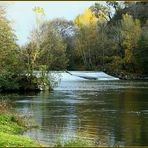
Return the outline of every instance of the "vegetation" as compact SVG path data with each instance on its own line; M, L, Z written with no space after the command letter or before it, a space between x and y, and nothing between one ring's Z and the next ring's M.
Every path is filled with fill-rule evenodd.
M147 14L141 15L141 12L147 11L147 3L143 2L132 2L128 3L124 2L106 2L106 5L102 5L98 3L96 3L88 8L81 14L80 14L72 21L68 21L64 19L58 18L48 21L44 21L38 30L37 34L40 34L39 40L33 43L37 45L40 39L40 51L42 51L42 54L40 53L36 63L38 66L41 64L48 66L48 70L62 70L66 69L71 70L102 70L113 75L115 75L123 79L136 79L143 78L148 75L146 68L148 56L147 47L146 41L147 41L148 22L148 18ZM134 9L138 10L135 13Z
M130 3L112 2L107 2L107 6L103 6L97 3L89 8L84 13L75 18L75 23L78 27L77 31L75 35L76 39L75 40L76 44L75 45L75 49L82 60L81 63L85 69L94 70L103 70L109 73L115 74L119 73L123 73L128 75L135 74L143 75L147 75L147 72L142 69L142 59L147 63L146 59L147 53L146 49L147 49L145 42L147 34L145 34L145 38L142 34L147 31L147 21L148 17L146 15L143 19L139 13L144 10L146 10L147 3L137 2ZM111 14L110 8L115 9L115 13ZM139 10L134 14L133 9L135 7ZM144 50L139 50L144 46ZM143 45L139 44L143 42ZM144 55L144 60L143 58Z
M17 44L17 38L14 31L11 26L11 21L7 19L5 8L0 5L0 91L30 91L51 90L53 78L49 74L50 70L101 70L118 77L122 79L141 79L148 78L148 12L148 3L144 2L117 2L115 1L111 2L107 1L105 6L99 3L96 3L88 8L74 19L70 21L60 18L45 21L43 18L45 15L44 10L38 11L39 7L37 7L32 11L37 12L41 12L41 16L37 16L37 22L36 27L33 28L30 34L30 40L22 47ZM0 105L0 146L37 146L37 144L28 138L18 135L26 129L26 127L21 118L17 115L8 111L9 109L8 105L3 101ZM56 146L91 146L91 142L80 138L75 138L65 142L58 142Z
M55 147L85 147L94 146L93 142L91 140L87 140L79 137L74 137L76 138L72 138L64 142L65 141L57 141L57 144L56 142Z
M21 146L29 147L34 146L38 146L38 144L30 139L26 137L19 135L21 133L26 129L26 127L23 120L17 115L13 113L10 113L10 107L6 101L1 101L0 104L0 146L3 147L9 146L7 147L14 146L18 147Z
M41 75L38 79L33 73L35 69L36 64L35 63L38 56L39 49L38 48L35 44L31 43L27 46L25 50L17 45L16 42L16 37L12 28L11 27L11 22L7 19L5 15L6 15L5 9L2 7L0 7L0 58L0 91L36 91L48 89L51 89L51 85L46 72L46 66L42 65L39 67L38 65L40 71L42 71Z
M106 2L106 5L101 5L100 3L96 3L88 8L81 14L78 15L74 20L70 21L60 18L45 21L43 18L45 15L44 10L38 11L39 8L34 9L34 13L40 12L37 16L37 24L30 34L30 39L28 43L21 48L16 42L17 41L14 30L11 27L11 21L7 19L5 15L6 13L4 8L0 6L0 84L0 91L6 91L11 90L15 91L40 90L51 89L52 84L48 77L49 70L102 70L110 74L123 78L137 79L147 77L148 73L147 69L148 55L147 49L148 29L148 16L146 12L148 4L145 2L132 2L128 3L124 2L115 2ZM33 73L37 70L41 72L40 78Z
M8 88L9 89L14 86L16 89L18 86L16 82L15 75L18 75L21 69L21 67L18 62L19 60L18 47L16 44L16 38L14 33L11 27L10 26L10 21L7 20L5 16L5 11L4 9L0 7L0 89L4 89ZM14 79L12 82L11 80L14 78Z
M26 137L15 135L3 132L0 132L0 138L1 136L0 141L0 146L3 147L7 147L5 146L10 147L14 146L17 147L37 147L38 145L30 139Z
M2 100L0 103L0 147L9 147L13 146L18 147L36 147L41 145L27 137L21 135L22 132L28 128L27 125L26 120L25 120L20 116L12 111L11 105L6 100ZM75 137L66 141L58 140L54 145L54 147L80 147L93 146L94 144L92 140L88 140L84 138L79 137Z

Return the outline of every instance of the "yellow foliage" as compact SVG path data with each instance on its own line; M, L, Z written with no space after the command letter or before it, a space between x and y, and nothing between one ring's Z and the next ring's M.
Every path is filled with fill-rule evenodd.
M44 9L39 7L35 7L33 10L34 12L42 15L45 15L44 10Z
M85 9L84 13L76 17L76 20L75 18L74 22L77 26L88 25L96 25L97 21L97 19L95 15L93 14L91 10L87 8L88 9Z
M121 22L122 26L121 32L123 39L122 43L125 49L125 62L128 63L132 63L133 59L133 49L137 47L140 34L141 30L140 21L136 19L133 19L133 17L131 15L125 14L122 16L123 18Z
M45 15L44 9L39 7L35 7L34 6L33 11L36 15L36 20L38 26Z
M128 49L126 49L125 52L125 62L127 63L131 63L132 59L132 52Z

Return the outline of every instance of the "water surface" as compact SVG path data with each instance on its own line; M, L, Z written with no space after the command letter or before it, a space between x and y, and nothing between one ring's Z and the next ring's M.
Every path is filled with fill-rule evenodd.
M96 145L107 146L137 146L148 145L148 82L144 81L120 81L122 80L114 81L98 81L86 80L68 81L69 80L63 81L50 93L46 92L44 94L43 92L36 94L15 95L12 97L16 99L14 101L16 104L16 110L19 112L28 113L32 114L37 123L39 124L40 128L30 130L24 133L32 138L37 140L44 144L52 146L59 138L66 140L72 137L79 136L82 138L90 139L94 140Z

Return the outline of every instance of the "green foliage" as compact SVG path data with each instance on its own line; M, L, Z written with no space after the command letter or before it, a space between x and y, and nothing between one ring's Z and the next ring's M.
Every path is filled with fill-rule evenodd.
M145 18L141 18L140 12L146 10L146 3L136 2L127 3L123 2L113 2L107 2L107 6L103 6L98 3L96 3L89 8L89 12L88 10L76 17L74 21L78 27L75 34L75 54L78 59L77 64L81 63L81 67L85 66L84 69L94 70L98 68L99 70L106 69L112 69L116 71L124 71L128 73L137 73L142 74L146 73L146 67L142 69L142 65L148 65L143 63L146 62L147 64L147 55L146 51L147 47L146 40L148 38L142 39L141 32L148 30L146 26L147 26L146 19L148 19L147 15L144 14ZM111 9L115 9L115 15L112 14ZM139 9L137 13L133 10L135 8ZM138 49L142 49L139 52ZM90 9L92 12L91 14Z
M76 28L74 25L73 21L71 21L61 18L56 18L50 21L49 22L50 26L56 30L60 35L62 37L63 41L66 46L66 50L65 51L67 59L68 60L66 66L65 64L65 68L71 69L72 70L74 69L76 65L76 60L78 63L77 54L74 49L75 48L74 43L74 35Z
M123 58L125 65L125 67L126 69L132 71L130 72L135 72L135 65L134 65L135 63L134 50L138 45L138 41L140 36L141 30L140 21L136 19L135 21L132 17L133 16L131 16L127 14L125 14L124 16L123 14L123 19L121 21L121 33L123 40L122 39L122 44L124 51L124 60Z
M138 73L143 75L147 75L147 46L148 48L147 42L148 22L147 24L148 17L147 12L147 3L143 2L132 2L128 3L124 2L115 2L106 2L106 5L102 5L97 3L86 9L83 13L78 15L73 21L68 21L64 19L56 19L49 21L44 21L42 19L37 23L37 27L32 30L29 43L20 48L16 43L16 38L14 31L11 27L11 22L6 17L5 9L0 6L0 80L0 90L39 90L51 88L52 78L48 79L49 75L48 72L51 70L63 70L67 69L78 70L100 70L113 68L116 71L124 71L128 73ZM35 76L34 71L41 71L40 77ZM114 15L112 12L114 8Z
M35 142L30 139L26 137L15 135L9 134L2 132L0 132L0 146L3 147L13 147L11 146L20 147L36 147L37 145Z
M148 63L147 65L148 61L148 29L145 30L144 28L144 31L142 33L140 38L138 42L138 46L135 50L134 54L137 66L138 72L142 74L147 75L148 73Z
M16 147L21 146L37 146L37 143L26 137L20 136L22 135L16 135L22 133L27 127L24 120L21 117L14 113L10 112L10 105L4 100L0 102L0 147L4 147L9 146L9 147L14 146Z
M86 147L93 146L94 145L92 141L90 140L85 139L78 137L74 137L76 138L72 138L66 141L58 141L55 146L56 147Z
M0 7L0 54L1 52L0 57L0 67L1 73L5 74L6 73L12 73L10 72L14 73L17 67L17 46L15 42L15 36L10 26L10 22L6 19L4 15L5 15L4 9L3 12Z
M0 91L7 91L34 90L40 90L50 88L50 86L48 86L49 82L48 78L42 75L39 79L33 74L35 69L39 69L40 65L44 65L42 63L38 64L39 61L41 57L41 52L39 44L37 43L40 36L36 30L33 30L32 35L31 42L23 48L19 49L18 45L16 43L16 37L13 30L10 25L11 25L11 22L6 18L4 9L0 7L0 59ZM53 57L55 57L55 52L54 55L51 60L55 60L53 63L52 62L53 65L57 63L57 60ZM59 54L60 56L61 54L61 58L64 59L64 57L60 51ZM59 49L59 45L55 47ZM64 46L62 49L63 50Z
M22 132L24 129L24 127L19 126L17 123L17 117L11 114L7 113L8 114L0 114L0 131L3 132L11 134L14 134Z
M119 56L113 56L112 58L111 69L118 70L124 69L123 68L123 63L124 65L122 58Z
M24 126L26 125L21 124L24 122L19 122L18 117L15 115L9 113L5 114L7 113L0 113L0 146L4 147L6 146L10 146L8 147L13 146L37 146L37 144L33 141L30 139L26 137L15 135L17 134L23 131L24 131L25 127Z
M113 24L117 21L122 19L122 15L127 13L128 14L132 16L133 16L134 19L138 19L140 20L142 25L144 25L146 22L148 17L148 13L144 13L147 12L148 7L148 3L146 2L136 2L132 1L134 2L122 2L121 8L117 10L113 17L111 21L112 24L113 22Z
M43 34L43 38L44 38L41 45L42 54L40 56L40 60L42 64L46 64L48 66L48 70L60 70L65 69L65 68L67 65L68 60L66 56L66 45L64 43L62 38L58 32L55 32L57 31L49 27L47 23L47 26L48 30L44 30Z
M34 61L33 64L33 69L37 69L34 67L38 67L41 65L46 65L47 67L47 71L52 70L60 70L65 69L66 65L67 67L68 60L66 56L66 45L63 40L60 34L57 30L50 25L50 22L45 22L41 25L40 25L39 29L34 31L33 33L32 42L31 40L30 44L34 44L34 47L29 48L32 52L34 56L33 56L29 59L31 59ZM34 58L35 60L33 60Z
M11 25L11 22L7 19L5 15L6 13L4 8L0 7L0 89L9 89L12 87L14 87L14 89L18 88L18 84L15 82L17 81L16 78L19 74L23 72L21 65L19 53L19 49L16 43L16 37L13 30L12 29L10 25Z
M17 77L16 79L15 75L9 74L10 73L6 74L8 73L0 75L0 90L2 91L9 90L13 89L14 90L19 88L19 86L17 82Z
M96 28L95 26L91 26L91 28L87 26L82 26L78 31L76 35L76 38L75 43L76 47L75 49L78 54L79 57L82 57L83 61L84 64L86 69L90 69L89 70L93 68L94 62L95 61L96 61L94 54L94 53L96 49L97 43Z

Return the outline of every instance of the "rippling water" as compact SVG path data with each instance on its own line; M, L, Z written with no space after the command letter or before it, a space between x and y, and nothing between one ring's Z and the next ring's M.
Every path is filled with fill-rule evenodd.
M54 144L58 138L65 140L69 139L70 137L81 136L82 138L93 139L97 145L106 146L131 146L129 145L135 146L148 145L148 82L144 81L91 81L87 80L82 81L78 80L79 81L63 81L57 86L53 92L49 93L48 92L44 93L19 95L15 95L12 97L16 99L14 101L16 104L16 109L18 112L31 113L40 127L39 129L33 129L28 131L24 134L36 139L42 143L48 145L54 145Z

